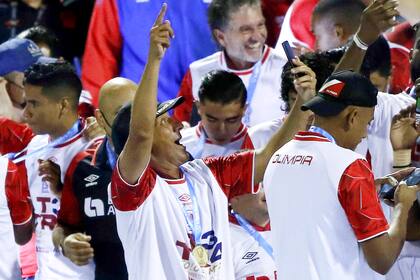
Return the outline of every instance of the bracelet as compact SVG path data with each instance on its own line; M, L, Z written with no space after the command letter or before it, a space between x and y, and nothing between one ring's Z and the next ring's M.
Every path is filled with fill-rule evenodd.
M360 39L356 33L353 38L353 42L355 43L357 47L365 51L368 49L369 45L360 40Z
M403 150L399 150L393 151L393 167L396 168L401 168L410 166L411 162L411 149L401 149Z

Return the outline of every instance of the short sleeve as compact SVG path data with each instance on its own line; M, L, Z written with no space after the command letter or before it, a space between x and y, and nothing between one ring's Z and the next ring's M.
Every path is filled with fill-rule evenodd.
M4 117L0 117L0 154L5 154L9 153L18 152L24 149L29 143L34 136L32 131L26 124L18 123L14 121Z
M151 193L155 185L157 176L156 172L148 165L139 178L136 184L132 185L126 182L122 177L119 170L119 163L117 162L116 166L113 171L111 182L111 194L113 203L116 208L121 211L133 211L140 207L147 198Z
M349 165L343 174L340 181L338 191L338 198L345 212L349 222L359 242L365 241L387 232L389 227L378 198L375 187L373 174L369 167L368 163L364 160L359 159Z
M32 205L30 199L29 191L26 172L24 165L19 165L19 167L9 161L5 187L8 206L10 210L10 214L12 221L13 225L22 225L27 223L31 220L32 216Z
M248 193L257 193L259 190L259 184L254 186L253 182L254 166L254 159L255 155L254 151L245 151L247 152L236 153L226 157L214 157L206 158L203 160L210 170L218 182L223 191L229 199L236 196Z

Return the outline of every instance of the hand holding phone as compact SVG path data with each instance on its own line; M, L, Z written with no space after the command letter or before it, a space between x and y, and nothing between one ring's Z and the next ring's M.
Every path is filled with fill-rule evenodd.
M290 45L288 41L284 41L283 43L282 41L282 46L288 60L292 65L294 65L293 60L295 57L294 51L293 50Z

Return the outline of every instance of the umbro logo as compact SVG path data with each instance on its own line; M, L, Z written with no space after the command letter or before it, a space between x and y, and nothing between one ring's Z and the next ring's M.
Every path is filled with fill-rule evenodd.
M87 177L83 179L88 182L85 186L88 187L93 186L98 184L99 183L95 181L99 178L99 176L95 174L92 174Z
M258 254L258 252L248 252L241 258L246 262L244 263L248 264L255 261L259 259Z
M259 252L247 252L242 258L242 259L247 260L253 259L258 253Z
M183 202L187 202L191 200L190 195L186 194L182 194L182 195L178 197L179 200Z

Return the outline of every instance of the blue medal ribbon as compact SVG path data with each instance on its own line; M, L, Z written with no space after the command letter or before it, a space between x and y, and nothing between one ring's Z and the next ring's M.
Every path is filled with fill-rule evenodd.
M319 127L311 125L308 131L317 133L322 135L326 138L330 140L332 143L336 144L336 142L333 136L323 129Z
M108 162L109 166L110 164L111 169L114 169L117 160L117 156L115 152L108 139L108 137L105 137L105 145L107 154Z
M48 149L51 149L56 147L64 143L75 136L82 131L83 127L83 126L80 120L77 120L68 131L64 134L56 139L45 145L36 149L30 153L25 155L24 154L27 150L27 148L17 153L10 153L5 155L7 158L15 163L18 163L36 155L38 155L42 153Z
M244 123L248 126L250 126L250 116L252 111L251 108L251 102L253 98L256 88L258 80L260 75L262 62L260 59L255 65L247 88L247 99L246 101L247 107L244 118Z
M184 173L185 178L189 191L189 193L192 203L193 221L191 221L185 208L179 201L177 197L174 195L176 200L177 200L180 205L184 215L185 219L193 234L194 239L195 243L196 246L200 244L201 242L202 229L199 210L197 200L196 194L193 187L191 182L186 173L185 171Z
M240 215L232 210L231 212L234 216L238 222L241 227L245 230L258 242L259 246L263 248L267 253L269 255L274 259L273 250L272 246L268 243L256 229L245 219Z
M206 141L207 135L204 129L204 127L201 132L201 134L198 142L196 147L195 147L193 152L191 153L194 159L201 159L204 150L204 146Z

